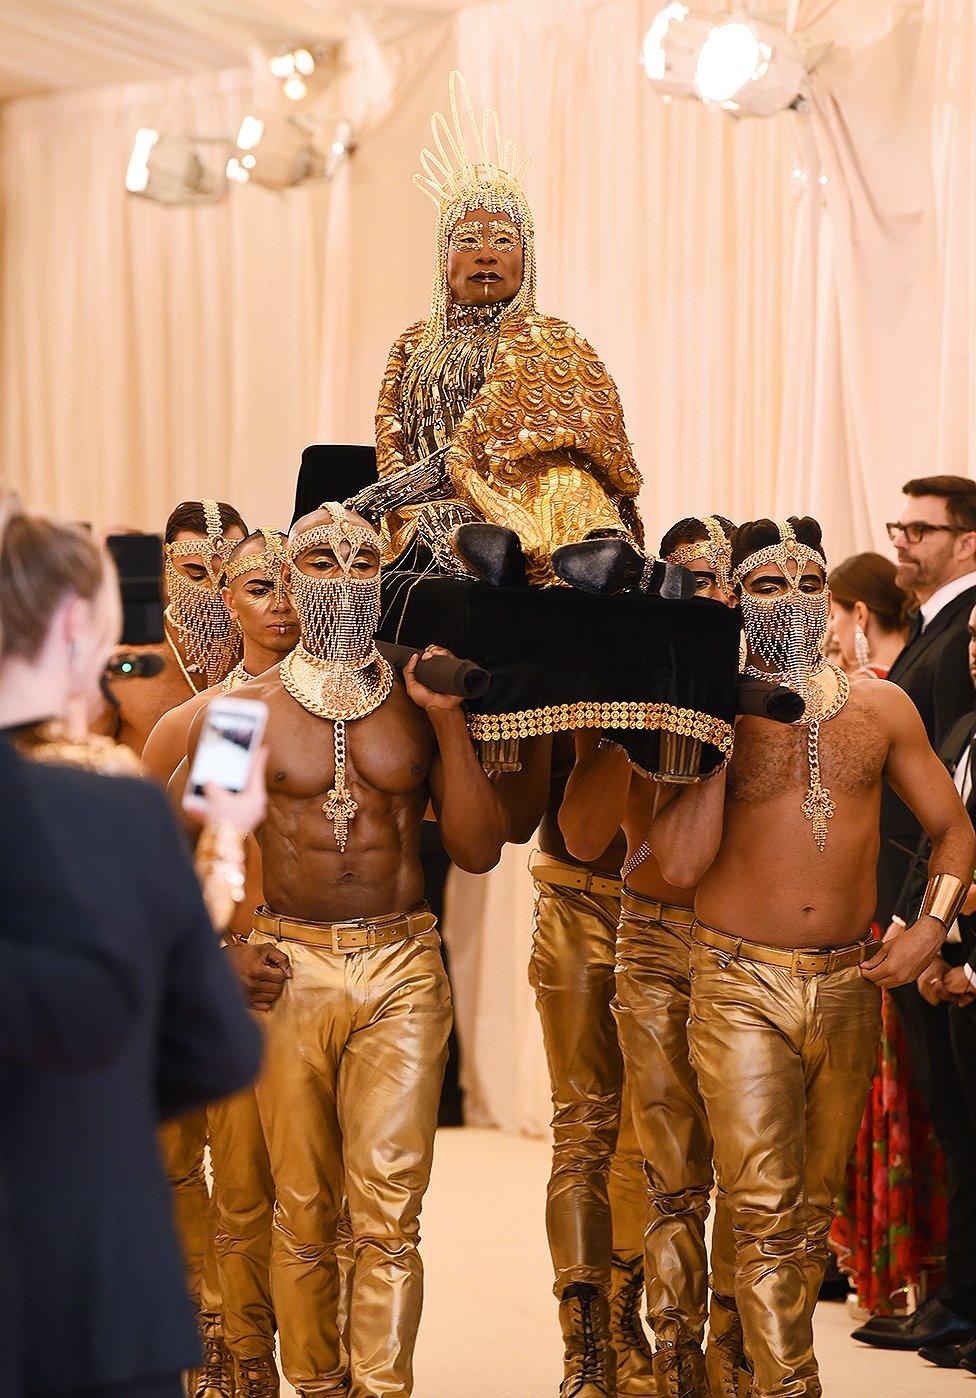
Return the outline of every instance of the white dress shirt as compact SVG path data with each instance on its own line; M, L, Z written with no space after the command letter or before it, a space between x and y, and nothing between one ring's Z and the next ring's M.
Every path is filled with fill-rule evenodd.
M976 586L976 569L944 585L935 591L920 608L923 632L939 613L952 601L968 589Z

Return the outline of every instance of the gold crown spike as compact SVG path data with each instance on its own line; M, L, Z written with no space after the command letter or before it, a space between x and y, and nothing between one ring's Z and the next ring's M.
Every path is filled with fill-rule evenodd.
M420 157L422 171L413 176L414 183L442 211L486 186L493 186L500 196L524 200L522 181L532 162L527 158L519 162L514 142L503 143L497 110L486 107L479 124L466 81L461 73L454 69L449 78L450 120L439 112L431 117L433 148L424 148Z

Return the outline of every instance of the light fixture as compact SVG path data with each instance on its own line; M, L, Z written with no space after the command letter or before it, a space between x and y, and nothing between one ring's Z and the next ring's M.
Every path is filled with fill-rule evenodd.
M695 81L698 59L704 42L719 21L712 15L693 10L679 0L669 0L653 19L643 42L641 60L648 77L658 92L667 97L698 97Z
M308 86L300 75L293 73L283 83L282 90L285 97L293 101L300 101L308 95Z
M125 187L132 194L160 203L171 205L191 205L217 202L227 188L227 160L234 143L228 140L164 135L154 128L142 127L136 133L125 177Z
M238 135L237 150L228 162L227 177L239 183L253 182L268 188L282 190L325 175L325 158L316 145L314 133L308 124L297 117L270 115L264 118L248 115L243 119Z
M799 52L785 32L753 19L733 19L712 29L702 44L696 71L696 89L703 101L717 103L737 116L771 116L797 103L807 90L807 68Z

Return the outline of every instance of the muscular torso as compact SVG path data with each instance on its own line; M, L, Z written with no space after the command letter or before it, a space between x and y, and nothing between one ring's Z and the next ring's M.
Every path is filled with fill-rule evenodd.
M850 699L840 713L820 727L821 777L836 807L822 853L801 807L808 788L807 728L776 724L749 716L737 721L734 755L729 769L722 841L718 856L699 885L695 903L702 922L738 936L791 948L848 944L866 933L875 908L880 794L889 743L880 684L866 680L853 685Z
M420 826L429 795L428 781L436 743L430 725L397 680L388 699L369 716L346 724L346 785L359 807L350 824L345 852L337 848L333 822L322 810L335 778L333 724L308 712L284 690L275 670L234 692L243 699L263 699L269 706L267 779L269 798L268 816L257 834L262 856L265 901L275 912L312 921L341 921L401 912L417 905L424 895L419 853Z

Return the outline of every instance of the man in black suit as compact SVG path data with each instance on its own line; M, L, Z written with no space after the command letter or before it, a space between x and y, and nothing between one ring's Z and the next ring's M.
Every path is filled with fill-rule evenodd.
M98 905L100 939L107 955L121 960L135 987L135 1015L123 1051L105 1067L69 1075L47 1069L0 1071L0 1156L5 1170L20 1291L24 1358L18 1395L101 1394L145 1398L181 1393L179 1372L200 1363L200 1344L173 1223L171 1200L156 1144L157 1121L237 1091L253 1079L259 1065L260 1037L242 1002L208 918L193 870L163 794L144 781L32 762L23 768L32 801L53 836L70 880Z
M921 715L932 746L954 765L958 758L962 719L972 725L974 696L969 660L969 619L976 600L976 481L964 477L939 476L910 481L904 488L905 500L898 523L887 527L898 556L900 584L917 597L920 608L912 634L887 677L909 693ZM934 1129L947 1158L951 1190L945 1287L905 1319L875 1318L855 1332L856 1338L880 1347L913 1349L960 1340L976 1332L976 1194L972 1186L976 1163L976 1128L953 1052L949 1006L928 994L929 970L914 984L892 992L908 1045L912 1068ZM910 923L917 905L917 866L912 858L923 836L906 806L886 787L882 800L877 919L883 928Z

